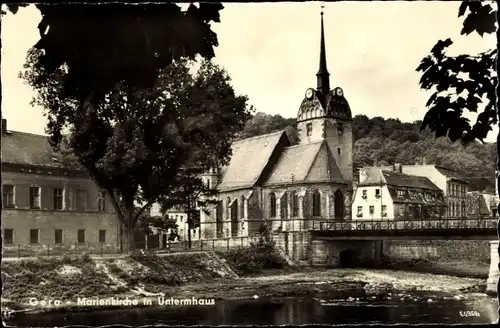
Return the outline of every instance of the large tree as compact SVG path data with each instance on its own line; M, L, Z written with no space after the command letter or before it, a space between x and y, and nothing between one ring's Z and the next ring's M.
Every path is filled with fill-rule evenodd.
M38 26L40 39L33 47L42 51L39 60L44 72L38 78L43 79L58 71L61 65L65 65L68 71L61 83L62 89L68 98L99 103L105 95L113 90L118 83L125 81L128 86L136 88L148 88L153 86L159 71L181 57L194 58L197 54L209 59L214 56L213 47L218 45L217 36L211 29L211 22L220 22L219 11L224 7L219 3L209 3L191 4L186 11L181 10L181 6L173 3L153 4L139 4L112 3L108 4L35 4L43 17ZM15 14L19 5L8 5L8 9Z
M173 203L183 198L182 194L185 185L204 187L199 175L216 163L224 164L229 160L231 142L237 132L242 129L250 115L246 96L236 96L230 83L230 79L225 71L208 60L203 60L197 73L191 73L192 62L185 59L177 60L161 72L152 88L140 89L123 81L110 91L97 103L88 101L83 111L79 100L65 93L65 78L69 73L64 65L50 74L40 61L43 57L38 50L32 50L29 54L22 77L37 90L37 95L33 101L47 110L48 125L46 130L54 148L58 148L65 139L80 163L90 174L99 186L107 191L124 230L128 235L129 249L133 247L132 233L138 218L153 203L160 200ZM136 201L143 206L138 210L134 210Z
M457 56L451 56L446 53L446 49L453 43L451 39L437 41L430 54L424 58L417 70L423 73L420 83L422 89L427 90L435 89L427 104L429 108L422 124L422 128L429 127L435 132L436 136L446 136L453 141L458 140L468 143L476 139L483 141L493 126L499 122L500 114L496 101L496 90L497 80L495 63L498 49L494 49L478 54L464 54ZM495 33L497 29L496 22L496 11L493 2L463 1L459 8L458 17L465 16L461 33L466 35L475 32L481 35ZM476 122L471 125L469 120L464 116L464 109L478 114ZM497 187L500 181L500 160L497 164ZM500 132L497 137L497 152L500 156ZM500 301L500 281L497 286L497 292ZM500 221L497 229L500 237Z

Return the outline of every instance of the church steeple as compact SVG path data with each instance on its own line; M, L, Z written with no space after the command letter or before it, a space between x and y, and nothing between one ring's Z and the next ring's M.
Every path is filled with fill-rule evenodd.
M321 12L321 30L320 57L319 70L317 74L316 73L317 79L317 90L321 92L323 96L327 94L330 90L329 75L330 75L327 69L326 56L325 41L324 37L323 10ZM321 7L324 8L324 6Z

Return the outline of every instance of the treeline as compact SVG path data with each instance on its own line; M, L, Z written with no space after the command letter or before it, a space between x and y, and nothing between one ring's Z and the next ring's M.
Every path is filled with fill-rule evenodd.
M453 143L445 138L435 138L433 133L429 130L420 131L421 121L410 122L402 122L397 119L377 117L369 118L364 115L358 115L353 118L354 156L354 166L358 168L375 164L384 165L397 163L408 164L414 164L424 159L429 164L436 164L456 171L471 182L471 190L494 192L494 184L496 153L496 145L492 143L483 144L479 142L475 142L465 147L458 143ZM245 138L272 132L283 129L296 130L296 118L284 118L279 115L271 115L258 112L247 123L239 138Z

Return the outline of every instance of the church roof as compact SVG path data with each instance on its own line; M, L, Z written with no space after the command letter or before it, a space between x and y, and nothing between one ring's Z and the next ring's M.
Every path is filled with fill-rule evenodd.
M312 143L287 147L281 155L277 163L272 170L272 173L264 184L265 186L298 183L331 182L344 183L345 181L325 141L320 141Z
M238 189L249 188L253 187L261 176L279 142L283 138L287 138L284 130L272 133L253 137L237 141L232 144L232 154L230 162L228 166L221 169L222 177L217 190L224 191Z

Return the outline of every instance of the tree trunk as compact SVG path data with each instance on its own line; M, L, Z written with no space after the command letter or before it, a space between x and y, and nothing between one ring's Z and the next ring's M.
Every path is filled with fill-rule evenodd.
M128 248L127 250L129 254L133 253L135 249L134 229L129 227L126 229L126 233Z
M497 151L497 156L496 179L495 184L496 186L496 197L500 196L499 195L500 181L500 132L499 130L497 137L496 143ZM500 203L498 203L497 206L497 237L500 241ZM497 282L497 298L500 304L500 279ZM498 108L497 110L497 117L499 117L500 119L500 111ZM497 311L498 312L498 316L500 319L500 306L499 304L499 307ZM500 243L497 251L500 256ZM499 271L500 269L500 263L499 261L498 265ZM500 122L499 125L500 127Z

